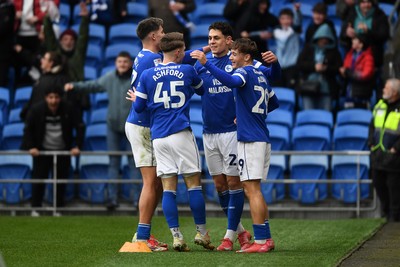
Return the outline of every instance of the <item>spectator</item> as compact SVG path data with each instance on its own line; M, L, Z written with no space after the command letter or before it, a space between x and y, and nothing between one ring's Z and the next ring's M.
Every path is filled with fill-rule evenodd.
M345 84L344 91L346 100L344 104L344 108L359 108L370 109L370 100L375 83L374 75L375 69L374 60L371 49L369 45L369 38L364 34L357 34L352 40L352 49L346 54L343 66L339 69L340 73L345 80Z
M304 85L300 83L299 88L302 95L304 109L323 109L331 111L332 109L332 101L337 99L339 91L339 86L336 80L336 76L342 63L342 60L339 52L335 44L335 39L329 26L326 24L319 27L319 28L314 35L312 43L306 44L299 56L297 62L297 67L300 71L302 76L301 78L307 81L313 81L318 83L319 92L314 92L308 96L302 87Z
M59 54L55 52L47 52L41 59L41 70L42 74L38 80L33 87L31 96L29 100L25 105L22 110L20 115L22 120L25 120L28 112L35 104L43 100L46 91L48 91L48 88L57 87L63 88L64 84L69 81L68 77L65 70L65 65L63 61L63 57Z
M356 1L357 0L337 0L336 3L336 14L341 20L345 20L351 10L355 7Z
M25 124L22 149L26 149L33 157L32 179L46 179L53 168L53 157L40 155L40 151L56 151L69 150L72 156L79 155L83 142L85 126L81 119L75 111L74 107L60 100L63 92L62 87L55 85L45 88L44 99L31 108L28 114ZM64 179L68 178L70 173L71 160L70 156L57 156L57 178ZM32 198L31 203L33 208L41 207L44 194L45 183L34 183L32 186ZM65 184L56 185L57 194L56 203L57 207L64 207ZM39 212L33 210L31 215L35 217L40 216Z
M64 88L66 91L73 90L81 91L86 93L101 92L107 92L109 100L107 118L107 147L109 151L119 151L121 150L130 151L131 149L125 134L125 122L132 104L124 99L127 88L130 88L131 75L132 69L132 62L130 54L128 52L122 51L118 55L115 62L116 70L107 73L101 77L95 80L70 83L65 84ZM110 155L110 163L108 171L108 177L111 179L115 179L119 177L119 172L121 164L121 156L115 155ZM117 184L110 183L107 188L108 190L108 200L107 207L110 209L115 209L118 205L118 195ZM132 169L135 166L131 157L129 157L129 165Z
M306 43L310 43L313 41L313 37L316 32L319 28L321 26L325 24L328 25L333 35L335 42L335 46L337 43L337 36L336 32L335 27L332 21L327 18L327 6L323 3L319 3L315 4L312 10L312 21L309 25L306 30L305 37L305 41Z
M80 81L84 80L84 67L89 36L89 22L88 11L85 3L80 1L80 14L82 18L80 25L78 34L72 30L68 29L61 33L58 41L57 39L50 19L47 15L44 22L45 44L47 51L57 51L66 57L67 61L67 65L68 75L71 81ZM69 92L66 94L69 101L73 102L75 106L82 115L84 109L90 109L90 101L88 95L74 92Z
M251 0L228 0L224 8L223 15L230 23L234 31L234 38L238 38L241 36L237 34L236 26L241 17L250 6Z
M384 46L389 37L389 28L388 19L384 12L380 9L374 0L358 0L358 2L354 9L351 10L345 20L343 21L340 36L340 42L348 51L351 47L351 39L359 33L364 33L369 35L376 68L380 68L383 62Z
M8 76L9 70L12 65L13 61L13 54L14 32L15 8L11 0L0 0L0 52L0 86L5 88L8 84Z
M295 14L291 9L285 8L280 11L279 16L279 20L280 26L273 31L273 37L275 38L277 46L276 51L277 58L281 59L280 60L281 70L281 78L277 82L273 83L275 86L292 88L295 89L297 78L297 70L296 66L297 58L300 53L300 38L299 34L301 30L301 15L299 11L299 6L297 3L295 6Z
M237 34L238 36L248 38L256 42L259 51L267 51L268 47L267 40L272 38L272 32L271 30L279 25L279 21L274 15L269 12L270 5L270 0L255 0L251 2L249 9L247 9L243 15L238 21L236 26ZM262 61L261 54L254 59Z
M16 12L15 16L16 20L15 21L16 41L19 44L28 49L32 52L36 52L39 47L39 43L38 34L41 28L45 14L41 9L40 0L33 0L29 1L19 0L14 0L14 3Z
M388 79L383 90L383 94L382 99L375 106L373 112L373 118L370 125L369 130L368 144L371 149L371 164L373 184L375 188L380 201L383 215L389 221L400 221L400 165L400 135L399 131L400 117L398 116L400 108L400 80L396 79Z
M175 32L180 32L184 34L185 46L186 48L190 48L190 33L192 25L189 20L188 14L196 9L196 1L192 0L175 0L177 1L169 0L148 0L149 12L149 17L156 17L161 18L164 22L164 33Z
M95 22L103 25L109 28L113 24L122 23L127 14L127 0L91 0L92 7L92 11L91 20Z

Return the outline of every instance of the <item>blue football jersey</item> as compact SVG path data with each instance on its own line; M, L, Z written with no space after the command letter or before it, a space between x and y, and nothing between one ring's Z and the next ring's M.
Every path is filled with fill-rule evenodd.
M242 86L234 89L234 94L236 99L237 121L237 135L238 141L249 142L253 142L257 141L262 142L270 142L268 129L265 120L269 109L268 107L269 101L274 95L274 94L263 72L253 66L247 66L236 69L233 75L240 77L243 82Z
M178 132L190 127L189 110L189 100L195 92L201 95L204 91L202 84L203 82L193 67L185 64L177 64L172 62L167 64L160 64L156 67L144 71L140 78L136 93L137 98L134 107L137 112L141 112L147 108L150 112L150 126L152 139L162 138Z
M222 133L236 131L236 125L234 122L236 115L235 102L232 89L224 85L207 70L204 66L197 62L195 66L196 70L203 81L204 90L204 94L202 97L202 105L203 129L204 133ZM226 55L218 58L211 53L206 55L208 61L227 73L232 74L233 72L231 61L229 60L230 52Z
M140 77L144 70L157 66L158 64L162 62L162 53L155 53L146 49L144 49L139 52L134 61L131 79L131 88L133 87L137 88L139 81ZM137 113L134 108L134 104L133 102L129 113L127 118L127 122L141 126L146 127L150 127L150 113L146 110L140 113Z

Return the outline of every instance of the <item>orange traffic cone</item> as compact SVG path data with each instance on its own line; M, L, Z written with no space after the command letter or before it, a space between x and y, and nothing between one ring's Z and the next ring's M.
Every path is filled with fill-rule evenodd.
M149 253L147 252L152 252L150 248L147 246L146 242L132 242L134 243L129 242L125 242L123 246L120 248L119 252L144 252Z

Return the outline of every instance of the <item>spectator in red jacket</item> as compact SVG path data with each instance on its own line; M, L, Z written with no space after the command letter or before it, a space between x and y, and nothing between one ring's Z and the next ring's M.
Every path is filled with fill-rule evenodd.
M345 96L346 100L344 104L344 108L363 108L370 109L370 100L375 84L374 74L375 72L375 64L372 50L369 44L369 37L365 34L357 34L352 40L352 49L346 54L343 66L339 69L340 73L345 80Z

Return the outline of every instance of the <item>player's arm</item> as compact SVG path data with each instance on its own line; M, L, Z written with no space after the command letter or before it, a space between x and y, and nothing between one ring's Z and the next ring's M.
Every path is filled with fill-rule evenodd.
M143 112L146 108L148 95L147 95L144 84L145 78L146 75L144 75L142 74L139 81L138 86L135 91L136 99L134 103L133 102L133 106L136 112L139 113Z
M203 53L207 53L211 51L211 50L208 45L197 49L186 50L185 53L185 55L183 59L182 64L186 64L193 65L196 63L197 59L192 58L191 55L192 52L197 50L203 52Z
M279 106L279 101L276 95L273 90L269 90L269 94L268 109L268 113L278 108Z
M199 51L193 51L191 54L192 58L194 58L200 62L208 71L223 84L231 88L244 86L245 82L241 77L235 75L231 75L220 69L208 61L207 61L206 57L204 53Z
M278 60L275 54L270 51L266 51L268 52L260 53L262 54L262 58L265 63L270 64L270 67L260 66L259 68L267 78L273 81L275 80L279 80L281 77L281 68Z
M192 86L193 87L196 94L198 95L202 95L204 94L204 90L203 81L202 79L198 77L197 72L193 69L195 73Z

